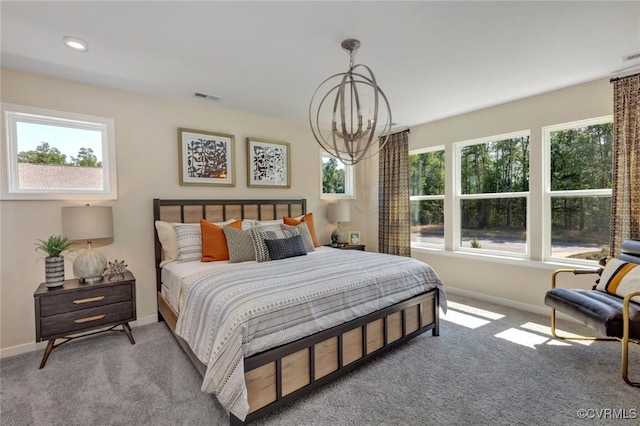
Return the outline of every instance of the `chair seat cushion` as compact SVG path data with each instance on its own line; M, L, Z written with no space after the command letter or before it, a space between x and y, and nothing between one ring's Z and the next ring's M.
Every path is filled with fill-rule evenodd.
M605 336L621 338L623 333L623 298L597 290L584 290L555 288L547 292L545 298L545 304L572 317L598 331ZM640 305L632 302L630 306L630 338L640 339Z

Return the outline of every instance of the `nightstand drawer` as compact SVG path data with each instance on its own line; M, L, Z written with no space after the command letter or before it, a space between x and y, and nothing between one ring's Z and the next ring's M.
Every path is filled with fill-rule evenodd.
M48 297L41 298L40 305L40 316L45 317L66 312L77 311L132 300L132 287L131 282L119 285L105 286L93 289L88 288L81 291L75 291Z
M80 330L86 330L104 325L135 320L133 305L131 299L129 301L103 306L63 313L57 315L53 315L41 318L40 330L42 339L48 339L54 336L60 336L70 334Z

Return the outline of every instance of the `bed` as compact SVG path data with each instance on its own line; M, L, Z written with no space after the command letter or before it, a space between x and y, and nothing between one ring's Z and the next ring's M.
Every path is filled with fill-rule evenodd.
M304 255L265 262L167 262L156 224L154 228L158 311L159 321L164 321L203 378L203 391L213 393L230 415L230 425L249 423L352 370L381 354L424 332L431 331L433 336L439 335L439 307L446 308L446 296L438 276L429 266L410 258L402 258L365 252L316 247ZM264 223L306 215L306 199L282 200L179 200L153 199L154 223L195 224L202 219L222 225L234 219ZM220 300L233 300L233 308L222 304Z

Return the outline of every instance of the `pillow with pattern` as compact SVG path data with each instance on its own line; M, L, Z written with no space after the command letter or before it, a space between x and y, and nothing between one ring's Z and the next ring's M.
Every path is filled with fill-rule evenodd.
M256 256L254 247L251 236L251 230L240 230L227 226L222 228L226 238L230 264L231 263L235 263L255 260Z
M607 262L595 289L622 297L624 297L628 294L633 292L640 291L640 265L634 263L626 262L616 258L611 258ZM631 300L640 304L640 296L634 296Z
M177 249L177 262L200 261L201 257L201 245L202 247L201 230L199 224L185 223L172 223L175 232Z
M177 262L200 261L202 256L202 236L200 223L177 223L171 223L175 231L177 250ZM236 221L234 218L223 222L214 222L215 225L220 226L226 226Z
M304 246L302 238L299 234L292 237L272 240L268 239L264 240L269 252L269 256L271 260L277 260L300 256L306 256L307 252Z
M293 226L297 225L301 223L305 223L307 224L313 241L314 247L321 247L317 239L314 222L313 213L310 212L299 218L294 218L287 216L283 217L283 222L288 225L293 225Z
M276 239L288 238L299 234L297 230L283 230L271 230L265 231L253 230L249 230L255 252L255 260L258 262L263 262L271 260L270 258L268 249L265 243L267 239L271 240Z
M297 230L301 237L306 252L310 252L315 251L314 245L307 223L301 223L295 226L283 224L279 224L283 230Z

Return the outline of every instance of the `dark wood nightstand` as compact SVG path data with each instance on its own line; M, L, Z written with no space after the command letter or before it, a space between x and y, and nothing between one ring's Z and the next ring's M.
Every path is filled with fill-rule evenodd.
M65 280L64 286L55 288L47 288L45 283L40 284L34 293L36 332L36 341L49 340L46 348L39 369L44 367L51 352L54 348L75 338L112 330L125 332L131 343L135 344L128 322L136 320L135 278L130 271L126 271L121 279L115 278L110 281L105 275L103 281L91 284L79 283L78 279ZM80 336L70 337L69 335L81 333L104 327L110 327ZM55 344L56 339L66 339L60 343ZM118 325L122 325L122 330L114 330Z
M332 244L327 244L324 246L329 247L336 248L344 250L356 250L365 251L365 245L363 244L344 244L337 247L333 247Z

